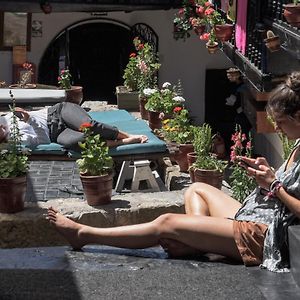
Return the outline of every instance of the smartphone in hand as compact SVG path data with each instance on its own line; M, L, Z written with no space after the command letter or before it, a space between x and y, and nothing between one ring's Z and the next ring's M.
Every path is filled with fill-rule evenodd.
M255 167L254 167L245 161L241 158L238 158L237 161L238 162L242 164L247 167L249 167L255 169L257 168Z

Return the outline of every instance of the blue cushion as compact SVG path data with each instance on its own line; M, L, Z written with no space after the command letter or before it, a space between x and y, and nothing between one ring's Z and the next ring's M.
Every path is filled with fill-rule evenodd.
M162 153L166 151L166 146L165 142L156 137L151 131L147 123L143 120L139 120L135 119L132 115L125 110L110 110L112 111L94 112L89 112L89 113L93 119L106 123L117 126L119 130L127 132L131 134L143 134L148 136L148 142L143 144L135 144L123 145L111 148L109 152L111 156L115 156L135 154L154 153ZM65 155L67 154L75 158L80 157L80 153L72 151L68 151L60 145L55 143L39 145L32 150L32 154L36 154L55 155Z
M107 111L103 111L97 112L99 111L93 112L89 112L88 114L95 120L103 123L110 124L114 123L116 121L120 120L124 121L135 120L135 119L130 113L125 110L111 110Z

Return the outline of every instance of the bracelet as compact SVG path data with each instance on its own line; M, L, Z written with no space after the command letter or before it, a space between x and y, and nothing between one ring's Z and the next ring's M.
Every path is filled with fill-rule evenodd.
M281 187L283 187L282 183L277 179L275 179L270 185L268 196L269 197L274 197Z

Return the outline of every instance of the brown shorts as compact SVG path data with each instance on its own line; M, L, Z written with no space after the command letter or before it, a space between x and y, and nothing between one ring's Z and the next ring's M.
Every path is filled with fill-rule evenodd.
M233 220L234 239L243 261L246 266L257 265L262 264L263 253L263 249L265 236L268 226L264 224L247 221L241 221Z

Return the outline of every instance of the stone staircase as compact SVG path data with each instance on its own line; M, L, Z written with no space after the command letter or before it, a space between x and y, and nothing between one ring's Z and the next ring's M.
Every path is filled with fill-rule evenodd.
M298 226L291 226L288 228L289 242L290 259L291 269L291 273L293 277L293 278L300 289L300 238L300 225L296 225Z

